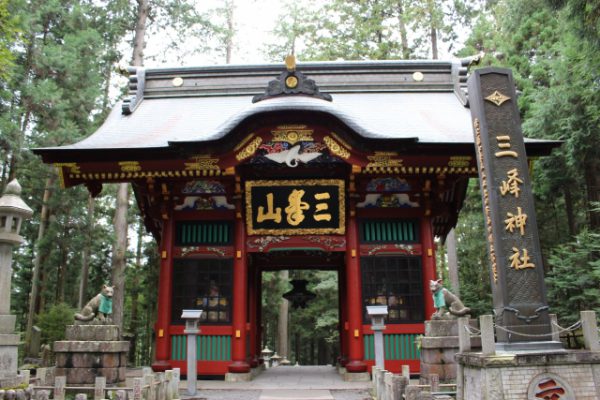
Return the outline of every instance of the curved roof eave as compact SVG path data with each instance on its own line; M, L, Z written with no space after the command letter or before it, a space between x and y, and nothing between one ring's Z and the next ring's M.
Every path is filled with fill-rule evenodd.
M350 129L364 138L378 140L400 140L411 142L416 142L420 139L417 137L411 137L393 138L376 132L330 102L323 100L301 95L295 95L291 96L282 96L275 98L267 99L251 105L229 118L216 128L212 134L204 137L200 140L172 140L168 142L170 146L172 145L176 146L186 144L217 141L224 138L239 126L245 121L259 115L264 114L292 111L301 112L314 112L329 115L335 118L344 124Z

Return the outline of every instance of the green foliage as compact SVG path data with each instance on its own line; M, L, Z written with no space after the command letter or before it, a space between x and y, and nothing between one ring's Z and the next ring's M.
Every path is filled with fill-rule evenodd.
M492 310L490 269L481 200L478 181L473 179L469 183L468 191L459 220L455 228L457 243L457 248L459 267L459 275L461 299L465 305L471 308L473 317L484 314L490 314Z
M274 32L278 40L274 43L267 46L267 54L272 61L281 61L286 54L295 53L302 60L374 60L420 58L426 58L437 54L439 44L447 42L449 51L458 38L453 28L455 24L469 25L476 9L468 2L460 1L448 2L429 0L415 1L393 0L373 0L369 1L357 0L334 0L326 2L307 1L301 4L289 0Z
M549 272L549 302L560 316L568 321L576 320L580 308L595 307L593 290L586 284L599 285L592 274L597 256L587 259L594 251L594 236L600 226L600 215L590 205L599 199L600 152L598 145L600 141L600 92L598 88L600 65L597 30L599 5L597 1L575 0L536 0L525 2L514 0L502 0L493 4L480 14L461 54L468 55L475 51L484 51L489 54L483 59L482 65L498 65L512 68L520 92L519 105L522 115L524 135L528 137L561 140L565 143L551 155L536 161L533 171L533 185L541 242L546 268ZM471 269L464 275L462 269L466 260L468 266L474 262L473 252L468 252L459 258L461 265L461 275L474 282ZM469 288L460 287L464 298L480 292L477 284ZM469 219L468 198L459 220ZM465 243L459 243L459 251L465 251Z
M18 24L18 19L11 13L9 0L0 0L0 80L8 78L15 58L12 48L20 31ZM13 7L17 5L14 3Z
M298 362L303 365L326 364L334 364L338 351L339 333L338 328L339 324L338 301L338 273L331 271L319 271L297 270L291 272L291 279L306 279L309 283L306 288L317 295L304 309L296 309L290 308L290 322L289 329L291 341L291 362Z
M42 343L51 344L55 342L55 341L64 340L65 336L65 327L73 323L73 316L75 311L68 305L64 303L59 303L51 306L46 312L42 313L38 316L37 326L42 329Z
M580 310L592 310L600 313L600 234L584 230L569 243L557 246L553 251L548 263L553 267L547 278L549 303L552 307L553 312L557 314L560 320L570 324L578 320Z

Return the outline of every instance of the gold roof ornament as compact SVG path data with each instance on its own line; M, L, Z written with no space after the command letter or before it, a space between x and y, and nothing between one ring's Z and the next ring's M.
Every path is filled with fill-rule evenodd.
M300 95L313 97L328 101L332 101L332 97L327 93L321 93L314 79L310 79L296 69L297 67L295 55L291 54L286 56L285 60L286 70L281 73L278 78L271 80L268 84L264 94L260 94L253 97L252 102L255 103L267 99L279 96Z
M294 72L296 69L296 60L295 55L291 54L290 54L286 56L285 61L286 67L289 72Z

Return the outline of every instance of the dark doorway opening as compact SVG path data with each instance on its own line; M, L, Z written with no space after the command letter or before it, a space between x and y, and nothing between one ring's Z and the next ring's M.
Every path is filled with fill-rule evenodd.
M307 250L288 250L262 254L255 254L253 260L254 267L260 271L261 281L261 302L260 323L262 334L261 349L266 347L277 352L281 356L285 356L291 365L335 365L340 354L340 318L343 301L340 297L341 274L344 264L344 253ZM306 307L295 307L290 303L283 299L282 295L292 289L291 280L304 278L308 283L306 287L316 297L306 303ZM287 328L281 334L282 324L287 321Z

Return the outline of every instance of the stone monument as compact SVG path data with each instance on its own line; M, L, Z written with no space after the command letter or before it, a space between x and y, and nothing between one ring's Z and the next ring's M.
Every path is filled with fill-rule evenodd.
M33 211L20 199L21 187L17 181L13 180L6 187L3 195L0 199L0 387L13 386L17 383L17 371L19 335L15 333L16 316L10 314L12 265L12 249L14 245L20 245L24 239L19 235L23 219L31 217Z
M586 346L586 350L568 351L563 349L552 327L547 303L541 254L527 160L517 104L516 92L510 69L485 68L475 71L469 79L468 90L473 126L490 264L490 273L495 317L481 316L482 352L463 351L456 356L459 364L457 383L457 399L496 399L500 400L535 399L600 399L600 349L595 313L582 311L582 322Z
M120 339L119 327L111 324L113 288L104 284L100 293L89 301L80 313L75 314L75 324L66 327L66 340L54 342L54 349L56 361L55 376L66 376L66 384L86 384L93 385L96 377L106 377L106 384L117 384L125 382L126 378L127 355L130 343Z

